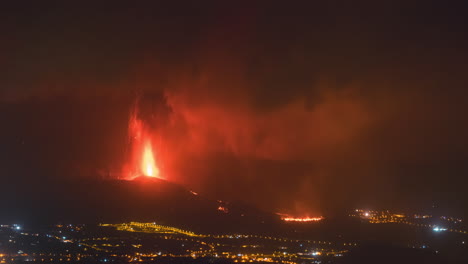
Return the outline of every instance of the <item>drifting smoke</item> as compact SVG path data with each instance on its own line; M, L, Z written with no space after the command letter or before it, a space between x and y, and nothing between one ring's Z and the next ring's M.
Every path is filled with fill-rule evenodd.
M5 129L0 130L4 157L0 161L6 175L54 175L58 177L94 177L98 174L113 178L131 178L141 175L155 176L183 184L202 194L225 200L243 200L263 208L299 216L320 215L331 205L339 207L355 202L358 207L366 207L361 201L382 201L385 207L406 203L407 197L426 202L434 196L445 198L448 193L465 193L461 186L466 171L467 127L464 118L467 81L465 71L466 43L456 32L465 32L459 23L452 23L441 16L435 32L427 29L426 20L436 19L431 11L417 23L400 14L400 7L391 5L376 12L367 8L341 7L326 3L313 8L282 5L256 6L250 3L246 6L209 8L203 5L190 6L185 12L198 15L175 19L170 10L180 12L180 7L133 8L113 6L115 12L108 12L109 5L90 8L73 8L53 14L48 7L31 19L29 12L8 17L13 20L36 22L31 25L21 24L5 32L0 113ZM134 90L142 91L136 108L134 102ZM441 175L452 178L443 182L435 181ZM285 8L295 13L291 16L282 15ZM394 32L404 32L403 36L395 36ZM348 16L351 9L356 15Z
M233 95L226 91L220 95L215 88L223 83L216 83L216 73L212 73L204 77L209 84L199 84L195 79L173 84L171 88L164 91L163 99L159 98L152 104L162 104L168 109L166 117L150 120L148 124L159 124L150 133L161 138L158 144L153 146L157 154L157 163L164 167L164 176L169 180L181 183L205 194L218 198L233 200L239 199L239 193L243 194L242 200L252 202L263 208L272 209L279 207L293 213L303 215L307 214L316 215L321 211L315 202L309 202L310 196L318 200L320 195L315 193L317 186L329 182L336 172L328 168L350 157L346 155L337 159L343 150L354 147L361 134L372 123L372 115L368 110L366 105L352 88L341 90L335 92L325 89L319 95L322 99L311 105L302 97L277 107L262 111L245 97L249 95L249 82L239 83ZM275 198L264 196L268 193L278 193ZM156 111L145 113L149 116L161 114ZM287 184L280 184L286 180Z

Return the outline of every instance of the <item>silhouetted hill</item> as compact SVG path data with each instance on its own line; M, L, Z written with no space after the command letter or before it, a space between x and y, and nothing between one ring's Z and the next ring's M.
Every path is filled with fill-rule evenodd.
M155 178L140 177L132 181L115 180L57 181L41 185L17 183L12 183L0 193L0 204L3 209L0 218L1 222L54 223L60 222L71 223L86 223L109 222L138 221L158 222L214 232L219 231L228 231L257 230L270 228L280 222L276 215L262 212L254 207L207 199L190 191L179 185Z

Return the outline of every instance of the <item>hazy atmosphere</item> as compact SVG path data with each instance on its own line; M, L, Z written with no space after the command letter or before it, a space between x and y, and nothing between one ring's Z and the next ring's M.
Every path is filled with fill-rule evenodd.
M57 6L36 2L28 6L4 4L0 12L0 123L0 184L6 186L13 182L30 182L38 187L58 180L119 179L130 155L128 121L134 107L138 105L137 115L145 124L153 140L154 154L162 177L213 198L249 202L263 210L301 214L319 215L351 205L407 208L439 206L458 215L466 214L467 191L468 125L466 118L468 42L466 31L466 9L436 1L426 1L422 4L374 3L337 5L337 1L324 1L318 4L279 4L253 1L232 5L227 2L197 2L182 5L157 2L150 4L127 5L95 3L92 7L64 2Z

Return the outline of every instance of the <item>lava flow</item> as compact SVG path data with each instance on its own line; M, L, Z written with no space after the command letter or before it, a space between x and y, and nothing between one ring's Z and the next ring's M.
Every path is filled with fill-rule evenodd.
M138 177L142 176L158 178L162 179L159 168L158 168L153 147L151 134L149 132L143 121L137 117L137 111L134 109L129 121L129 135L131 148L130 159L129 163L125 166L124 171L125 179L132 180Z
M283 221L292 222L315 222L320 221L324 219L323 217L305 217L301 218L291 217L286 217L282 218Z
M275 213L280 216L281 216L281 220L288 222L317 222L323 220L324 218L323 216L317 217L293 217L287 214L279 213Z

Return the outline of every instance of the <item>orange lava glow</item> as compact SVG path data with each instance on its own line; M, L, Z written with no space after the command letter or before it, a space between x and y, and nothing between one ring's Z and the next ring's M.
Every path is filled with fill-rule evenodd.
M132 180L138 177L143 176L158 178L163 179L158 166L153 143L152 136L142 120L137 117L136 110L134 110L129 121L129 136L131 148L130 160L124 168L124 178L128 180Z
M278 213L276 214L281 216L281 220L288 222L317 222L323 220L324 218L323 216L317 217L293 217L289 215L280 213Z
M159 171L156 166L151 143L152 142L148 141L144 144L143 156L141 162L141 169L142 173L146 176L153 177L158 177L159 175Z
M288 217L284 217L286 218L282 218L282 220L290 222L308 222L319 221L323 220L323 217L308 217L300 218Z

